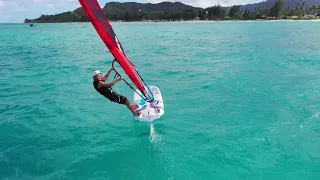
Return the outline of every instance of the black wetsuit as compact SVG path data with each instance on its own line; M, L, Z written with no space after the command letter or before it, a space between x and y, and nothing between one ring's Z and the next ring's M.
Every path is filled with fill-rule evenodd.
M119 94L114 91L113 90L111 87L105 87L101 86L99 90L97 86L99 81L94 81L93 83L94 87L98 93L99 91L99 93L104 96L111 101L116 102L120 104L125 104L125 103L127 99L126 97Z

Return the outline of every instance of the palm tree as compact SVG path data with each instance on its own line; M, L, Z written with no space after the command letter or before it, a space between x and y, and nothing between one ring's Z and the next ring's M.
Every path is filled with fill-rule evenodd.
M285 11L285 14L288 15L289 15L290 11L290 8L288 6Z
M307 4L306 9L306 13L309 14L310 14L310 8Z

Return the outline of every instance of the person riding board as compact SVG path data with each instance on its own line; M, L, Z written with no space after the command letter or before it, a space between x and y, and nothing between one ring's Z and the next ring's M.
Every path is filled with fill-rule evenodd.
M109 78L110 74L114 69L113 65L111 68L105 76L103 78L101 72L98 70L94 71L93 74L93 79L94 79L93 83L95 90L105 97L111 101L120 104L124 104L127 106L134 116L139 116L139 113L135 111L138 107L138 105L131 105L131 104L128 98L115 92L112 88L112 86L113 86L120 81L123 80L123 77L121 77L109 83L108 82L104 82Z

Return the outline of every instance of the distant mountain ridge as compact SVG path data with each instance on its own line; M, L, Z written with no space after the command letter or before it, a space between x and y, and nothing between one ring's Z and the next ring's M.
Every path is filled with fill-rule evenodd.
M181 13L187 10L199 10L203 8L195 7L178 2L163 2L154 4L148 3L126 2L107 2L102 9L106 16L111 20L119 20L128 18L127 16L134 14L138 16L137 14L145 13L149 13L149 15L154 16L158 13ZM38 22L68 22L85 21L89 21L81 6L73 11L66 12L54 15L43 15L36 19L31 20L27 19L25 21L26 23L35 21Z
M162 11L167 12L182 11L188 9L203 9L184 4L180 2L163 2L154 4L150 3L146 3L128 2L121 2L123 3L117 2L109 2L102 8L105 10L115 10L115 9L123 11L138 11L140 10L142 12L158 12Z
M270 8L275 4L276 0L268 0L258 3L248 4L244 5L240 5L241 9L245 10L246 9L250 9L252 12L255 8L262 7L266 7ZM320 0L286 0L286 7L292 8L296 7L297 3L303 4L301 3L305 2L307 6L314 5L320 5Z

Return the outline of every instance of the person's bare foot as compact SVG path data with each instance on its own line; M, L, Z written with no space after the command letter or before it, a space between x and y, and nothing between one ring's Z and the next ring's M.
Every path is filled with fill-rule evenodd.
M137 105L131 105L131 109L134 111L135 111L140 107Z
M133 115L135 116L139 116L141 114L139 112L135 112L134 110Z

